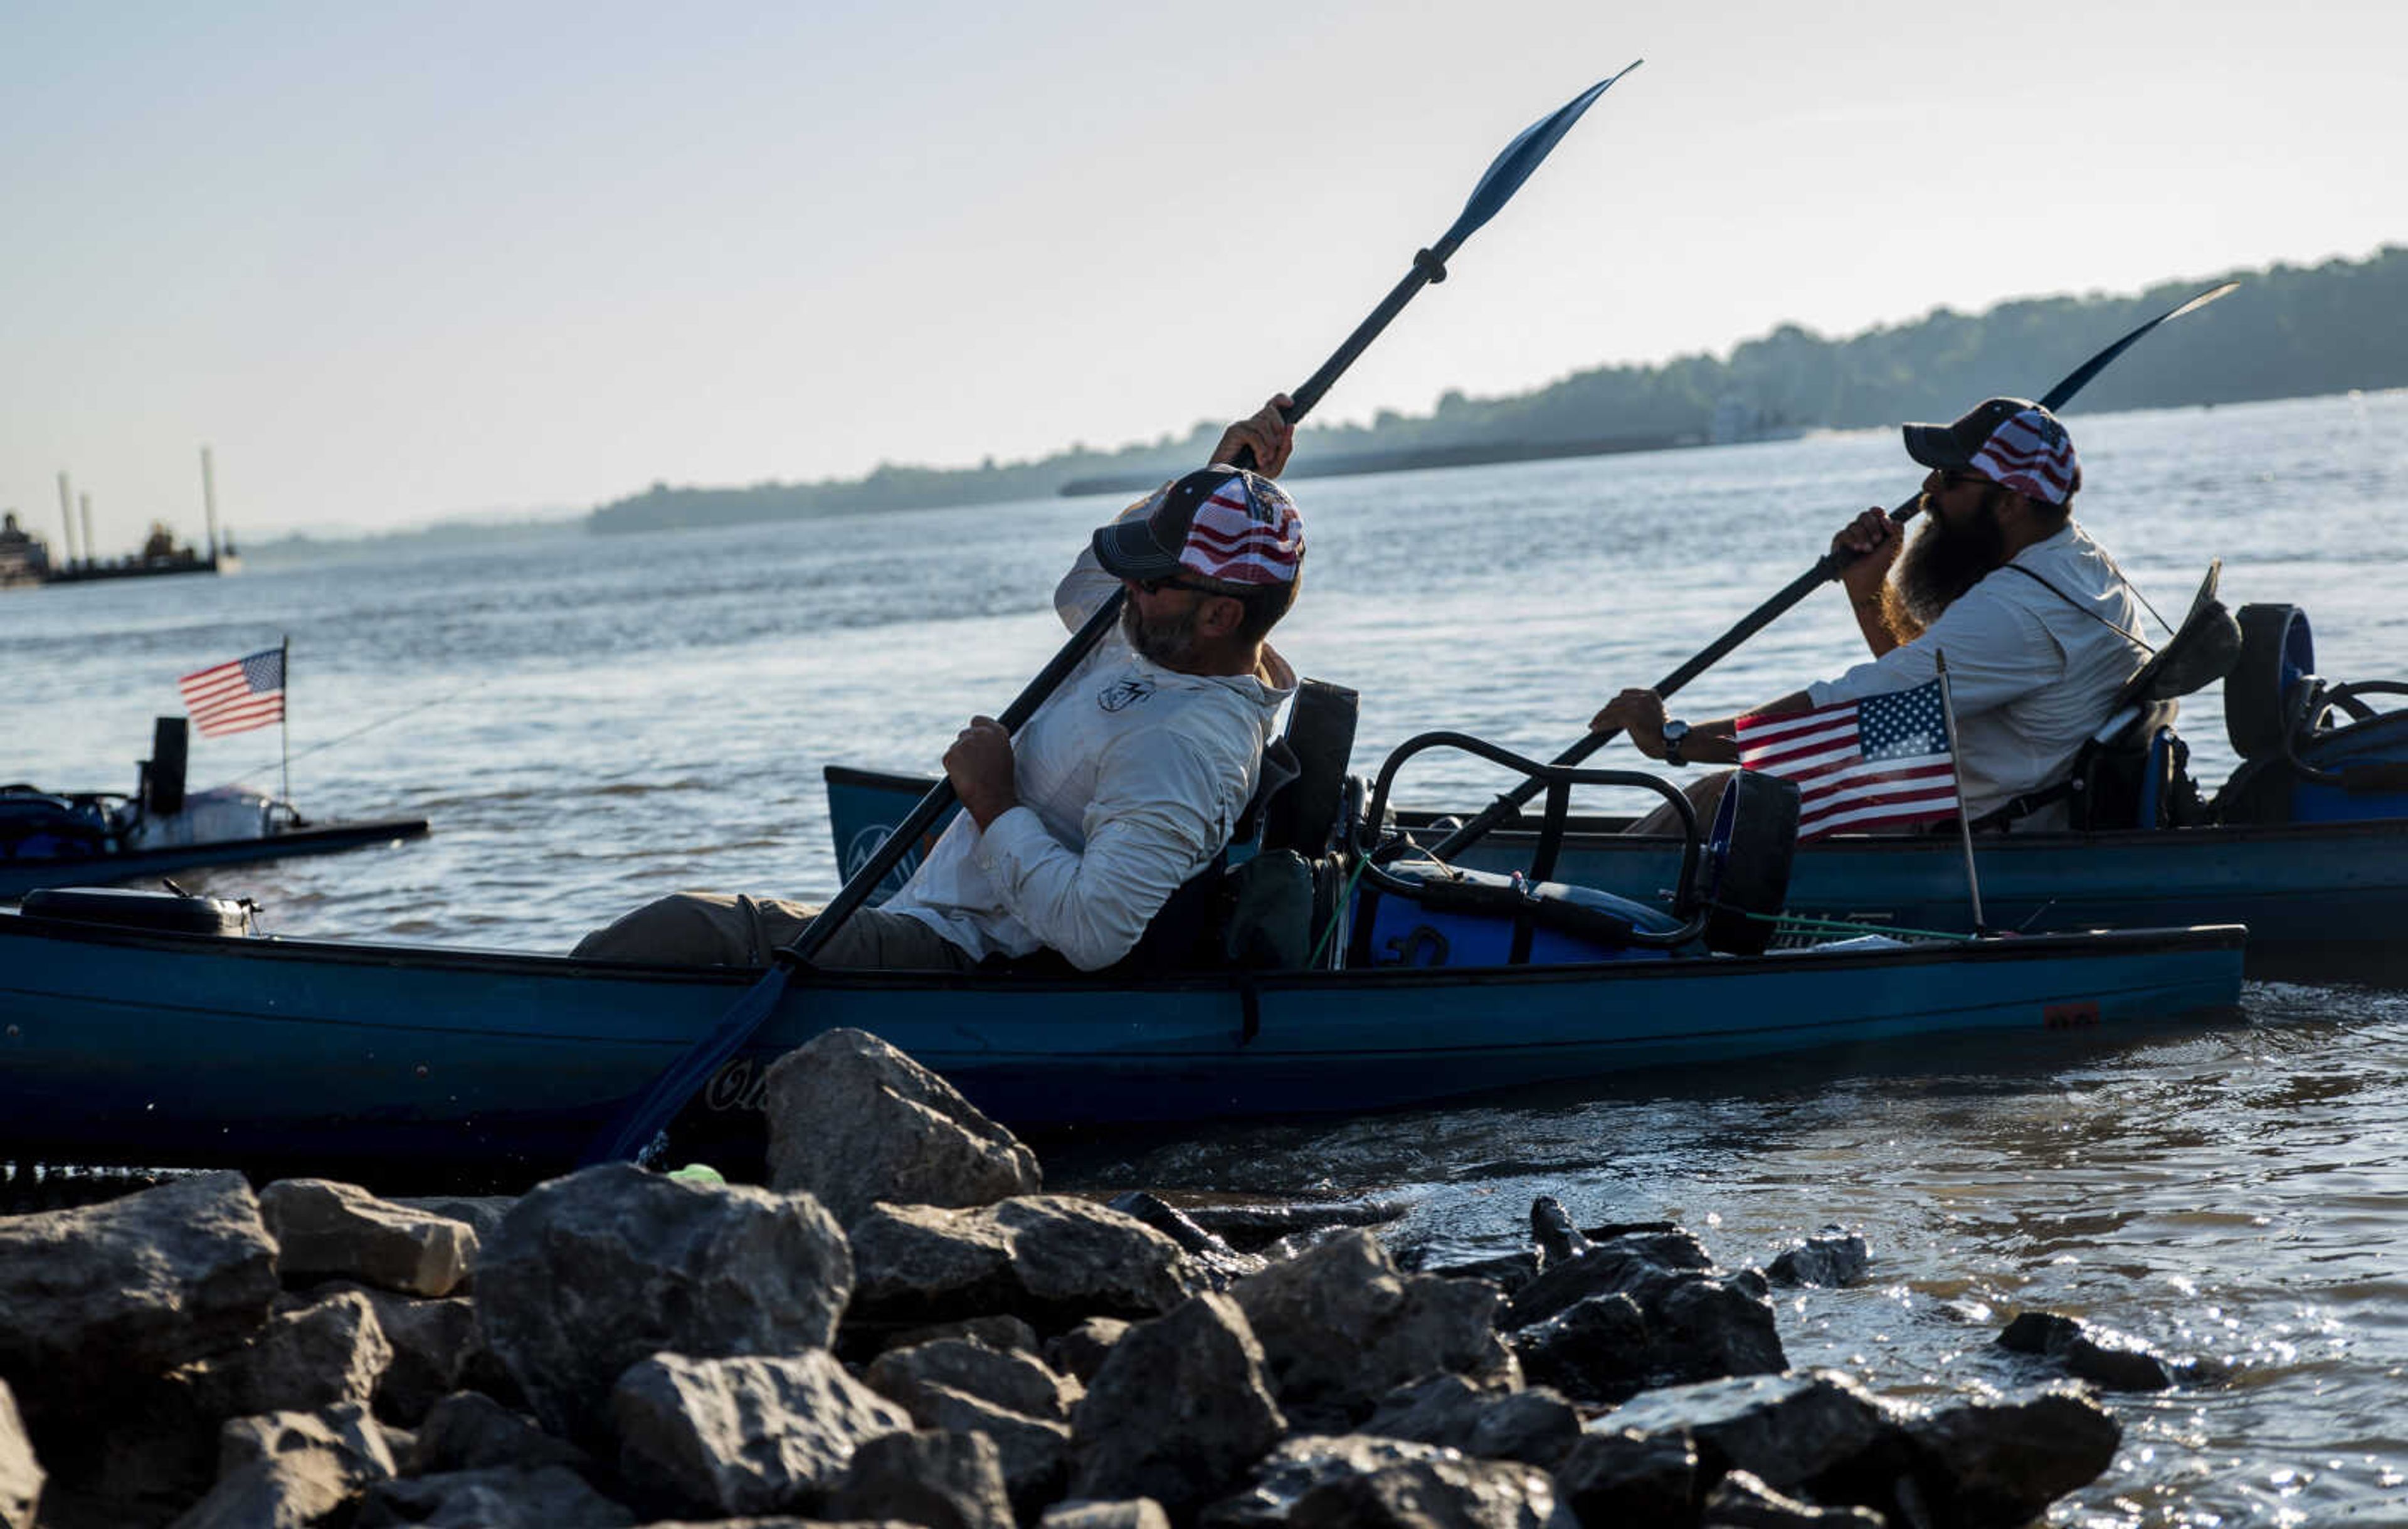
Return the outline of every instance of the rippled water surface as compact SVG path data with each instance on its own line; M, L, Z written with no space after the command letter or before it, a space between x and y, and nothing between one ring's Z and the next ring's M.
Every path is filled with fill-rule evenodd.
M1726 1262L1754 1262L1829 1222L1863 1231L1878 1261L1870 1286L1788 1297L1782 1330L1794 1363L1846 1366L1891 1394L2027 1379L1989 1341L2025 1305L2075 1313L2236 1368L2230 1385L2114 1402L2128 1438L2112 1471L2053 1515L2061 1523L2408 1523L2408 1446L2392 1419L2408 1363L2408 1096L2393 1049L2408 1038L2408 990L2254 984L2244 1024L2107 1041L2057 1033L1619 1080L1503 1104L1319 1126L1239 1126L1176 1142L1111 1138L1053 1144L1060 1183L1379 1192L1409 1203L1403 1234L1487 1249L1519 1239L1533 1194L1559 1194L1582 1220L1681 1219ZM413 845L194 875L209 891L257 898L279 932L557 950L640 900L681 887L824 895L836 881L819 772L829 762L924 771L967 714L999 709L1062 640L1044 605L1054 577L1109 502L1065 500L699 533L566 539L0 596L9 697L0 704L0 778L124 790L180 672L292 636L294 795L314 816L426 815L436 832ZM1298 483L1312 543L1308 588L1280 643L1302 671L1364 690L1359 770L1413 731L1459 727L1541 756L1561 750L1613 689L1659 677L1810 563L1849 512L1912 489L1892 432L1734 448ZM2079 513L2167 615L2177 617L2211 556L2224 557L2227 602L2282 601L2310 610L2323 673L2355 679L2408 675L2408 394L2074 419L2089 482ZM1677 710L1719 715L1843 668L1858 649L1842 601L1822 594L1693 685ZM275 783L276 737L194 741L193 784ZM1402 792L1419 805L1484 801L1502 782L1437 757ZM2212 786L2231 764L2214 695L2186 703L2195 769Z

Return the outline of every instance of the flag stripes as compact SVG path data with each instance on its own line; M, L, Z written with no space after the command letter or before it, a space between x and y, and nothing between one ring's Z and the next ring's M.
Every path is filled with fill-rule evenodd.
M185 675L179 682L183 703L193 722L203 736L222 736L282 722L284 715L284 653L281 647L264 651Z
M1939 679L1911 689L1794 714L1741 717L1736 729L1742 766L1791 779L1800 786L1800 840L1839 832L1896 829L1949 818L1958 811L1955 763L1942 710Z

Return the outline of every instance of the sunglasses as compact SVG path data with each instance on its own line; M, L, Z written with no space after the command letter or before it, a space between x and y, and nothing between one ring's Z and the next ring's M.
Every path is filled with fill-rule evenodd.
M1990 479L1975 474L1942 470L1939 476L1939 489L1942 492L1967 487L1984 489L1996 486Z
M1158 594L1166 588L1183 590L1208 596L1226 593L1191 581L1176 575L1152 579L1132 580L1140 589L1150 596Z

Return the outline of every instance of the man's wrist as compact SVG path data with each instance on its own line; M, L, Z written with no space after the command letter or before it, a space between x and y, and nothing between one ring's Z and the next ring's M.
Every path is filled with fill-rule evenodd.
M1664 752L1664 761L1676 767L1686 767L1687 761L1683 755L1683 745L1692 731L1689 723L1677 719L1668 719L1660 731Z

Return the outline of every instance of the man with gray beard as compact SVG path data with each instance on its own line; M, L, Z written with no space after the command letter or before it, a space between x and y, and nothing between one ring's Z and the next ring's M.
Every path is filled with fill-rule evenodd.
M824 967L964 971L1051 950L1080 971L1099 971L1126 958L1176 890L1218 859L1257 784L1277 712L1296 691L1295 673L1265 639L1294 601L1300 577L1304 534L1293 501L1274 481L1294 446L1282 396L1224 433L1210 466L1171 482L1096 532L1054 593L1058 615L1075 632L1118 586L1127 594L1120 625L1036 711L1015 739L993 717L972 717L942 758L963 809L901 890L880 906L853 912L816 956ZM806 928L817 908L767 899L682 892L639 908L579 944L580 959L761 967ZM1227 466L1244 449L1256 469Z
M2025 399L1992 397L1951 424L1905 426L1907 454L1929 470L1922 489L1923 523L1910 542L1882 509L1869 509L1833 537L1833 551L1854 555L1841 576L1872 659L1748 713L1780 715L1907 689L1931 680L1944 653L1959 732L1958 778L1967 818L2027 829L2065 826L2061 798L2024 812L2025 801L2064 779L2084 742L2106 721L2113 698L2146 659L2136 595L2109 556L2070 515L2083 475L2069 435L2050 411ZM1737 763L1736 716L1689 725L1669 717L1654 690L1626 689L1592 719L1592 731L1621 728L1643 754L1672 764ZM1726 772L1692 785L1690 799L1707 810L1719 799ZM1668 806L1632 827L1635 832L1670 832L1678 819Z

